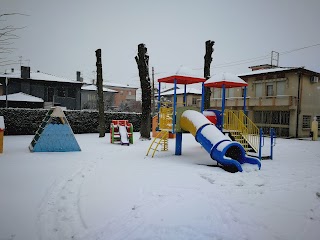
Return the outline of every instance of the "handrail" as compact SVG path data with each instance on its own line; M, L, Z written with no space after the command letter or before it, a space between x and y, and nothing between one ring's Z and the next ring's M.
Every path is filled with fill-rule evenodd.
M173 112L173 108L171 107L161 107L159 113L159 129L162 130L172 130Z
M246 140L250 145L256 152L258 151L259 143L259 130L255 124L245 115L243 111L225 110L225 115L224 124L223 128L229 130L234 130L239 131Z

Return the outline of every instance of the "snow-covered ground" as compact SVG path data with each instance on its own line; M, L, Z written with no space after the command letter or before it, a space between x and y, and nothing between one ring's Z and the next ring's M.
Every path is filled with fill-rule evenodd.
M190 134L183 134L182 156L174 156L174 140L169 140L169 152L157 152L154 158L145 156L151 141L138 141L139 133L134 133L134 145L124 146L110 143L108 133L105 138L99 138L97 134L89 134L75 135L82 152L52 153L30 153L28 148L33 136L4 136L4 153L0 155L0 239L30 240L41 239L79 239L83 240L100 239L114 240L119 239L171 239L175 240L184 239L220 239L285 240L299 239L320 240L320 141L315 142L307 140L277 139L277 144L274 150L274 160L264 160L260 171L253 165L244 165L244 172L230 173L216 166L204 149L198 144Z

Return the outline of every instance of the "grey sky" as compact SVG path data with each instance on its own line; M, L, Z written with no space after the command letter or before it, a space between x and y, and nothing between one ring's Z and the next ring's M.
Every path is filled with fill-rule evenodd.
M249 71L248 66L269 63L271 50L283 52L316 44L320 44L320 32L318 26L320 22L320 0L270 0L266 1L252 0L226 0L222 1L214 0L148 0L118 0L93 0L89 1L81 0L1 0L1 13L19 12L30 15L29 17L19 16L9 17L6 23L12 24L18 27L28 26L16 33L21 37L13 44L17 49L7 58L18 62L21 55L23 60L29 59L31 70L38 70L64 77L75 79L77 71L81 71L85 80L94 78L95 67L95 50L101 47L104 76L104 80L120 83L139 85L138 72L134 58L137 52L137 44L146 43L150 57L150 66L155 68L156 73L162 72L162 76L178 69L181 64L197 70L202 75L203 60L206 40L215 40L211 74L224 71L240 74ZM281 55L279 63L282 66L305 66L309 69L320 72L320 45ZM239 60L251 59L263 56L268 56L264 59L250 62L241 65L236 63L226 67L226 63L233 63ZM1 72L12 67L19 68L19 65L0 66Z

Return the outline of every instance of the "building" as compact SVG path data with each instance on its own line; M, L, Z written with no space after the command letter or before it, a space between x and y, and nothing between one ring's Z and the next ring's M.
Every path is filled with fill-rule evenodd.
M104 87L111 89L117 92L114 96L113 108L116 109L120 110L122 109L124 105L130 106L135 104L137 96L136 96L138 87L133 87L133 86L115 83L108 82L104 82Z
M13 68L10 73L0 74L0 81L2 89L3 94L7 94L7 95L21 92L32 96L40 98L44 100L44 108L49 108L56 105L59 105L68 109L81 109L81 87L83 83L79 81L71 80L40 72L41 71L34 72L30 71L30 67L21 66L21 71L16 71L15 72Z
M20 93L16 93L5 95L0 95L0 108L10 107L11 108L43 108L44 106L44 100L41 98L36 97L29 95L25 93L19 92Z
M81 109L98 109L98 101L97 86L95 85L85 85L81 87ZM104 100L104 104L105 110L109 110L113 105L114 107L114 96L117 92L117 91L104 87L103 88Z
M238 76L248 83L246 103L249 118L259 127L263 128L266 134L271 127L275 129L278 136L291 137L308 137L310 133L311 123L315 115L320 122L320 85L319 80L320 74L302 67L286 68L267 65L251 66L252 71ZM229 89L226 92L226 108L238 110L243 108L243 88ZM211 104L212 109L221 107L221 89L213 89Z
M199 107L202 96L202 90L197 89L186 86L186 101L185 106L190 106ZM176 90L177 100L177 107L181 107L184 106L184 89L177 88ZM161 97L163 97L168 101L169 101L173 102L174 90L172 89L167 89L169 90L165 90L161 91Z

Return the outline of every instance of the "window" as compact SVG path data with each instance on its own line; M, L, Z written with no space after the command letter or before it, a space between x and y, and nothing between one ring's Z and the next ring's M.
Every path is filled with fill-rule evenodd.
M97 97L96 93L92 93L94 94L88 94L88 101L95 101L97 99L96 95Z
M68 89L68 97L72 98L76 98L76 89L71 87L69 88Z
M281 82L277 82L277 95L284 95L285 93L285 86L286 82L284 81L279 81Z
M265 95L269 96L273 96L273 85L269 84L267 86L267 94Z
M58 96L61 97L66 97L66 89L62 87L59 87L58 90Z
M255 96L258 97L262 97L262 87L263 87L262 83L259 83L255 84Z
M255 111L254 114L254 121L255 123L272 124L289 125L290 117L290 112L288 111Z
M198 98L194 97L192 99L192 105L197 105L197 99Z
M129 90L128 95L132 95L132 92L130 91Z
M234 92L235 88L228 88L227 91L227 97L232 98L230 97L234 97Z
M47 92L47 101L49 102L53 102L54 90L54 88L50 87L48 87Z
M303 115L302 126L303 129L307 129L311 128L311 116L309 115Z

